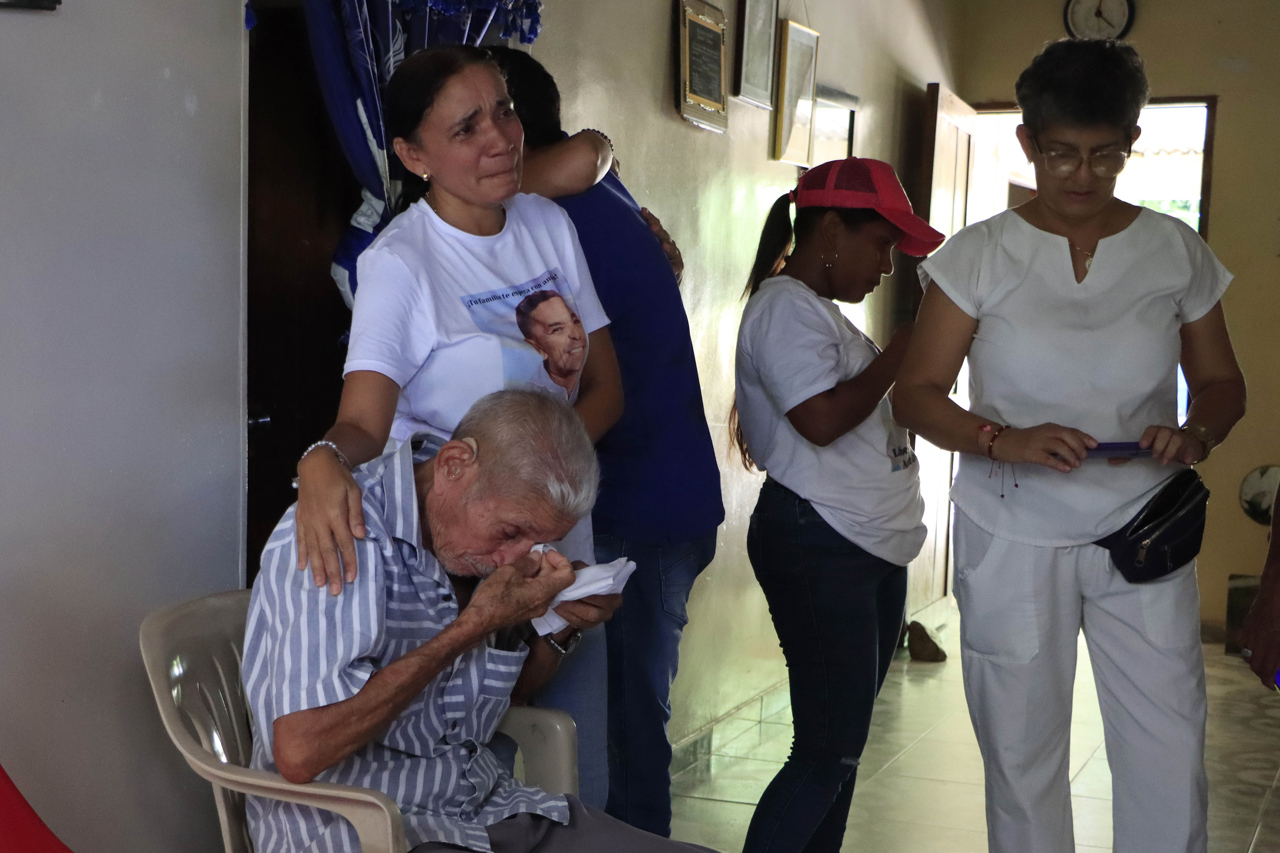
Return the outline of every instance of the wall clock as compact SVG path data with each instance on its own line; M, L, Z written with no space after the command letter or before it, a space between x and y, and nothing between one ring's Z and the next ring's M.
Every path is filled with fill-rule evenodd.
M1064 23L1068 34L1074 38L1111 39L1120 39L1127 35L1133 24L1135 13L1134 0L1067 0L1063 13Z

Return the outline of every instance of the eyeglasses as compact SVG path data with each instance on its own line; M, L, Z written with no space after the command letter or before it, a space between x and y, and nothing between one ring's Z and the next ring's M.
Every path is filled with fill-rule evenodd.
M1047 152L1042 150L1037 141L1032 140L1033 147L1043 160L1046 171L1052 176L1058 178L1068 178L1077 172L1082 164L1086 162L1095 176L1105 179L1114 178L1124 169L1131 154L1130 150L1109 150L1085 155L1073 150L1069 151L1052 150Z

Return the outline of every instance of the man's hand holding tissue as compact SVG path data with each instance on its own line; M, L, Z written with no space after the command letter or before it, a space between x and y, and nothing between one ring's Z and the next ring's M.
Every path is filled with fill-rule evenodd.
M624 599L620 593L591 594L575 600L560 601L552 610L567 626L550 634L529 637L530 652L512 693L512 704L524 704L558 669L561 656L546 640L552 639L562 648L573 645L571 638L609 620ZM541 557L555 565L568 560L549 548ZM575 571L586 568L585 562L577 561L572 564ZM534 621L545 624L552 616L549 611L543 618ZM535 552L531 557L540 556Z
M616 610L622 603L622 594L597 594L586 596L580 599L565 601L552 609L570 626L550 636L562 646L575 631L584 632L608 621ZM584 561L574 561L571 566L575 572L589 567ZM553 551L547 553L561 556Z
M609 620L615 611L622 603L623 598L621 594L602 594L589 596L575 601L567 601L553 608L574 630L585 631ZM569 628L563 632L566 637L570 632ZM558 642L563 637L555 636Z

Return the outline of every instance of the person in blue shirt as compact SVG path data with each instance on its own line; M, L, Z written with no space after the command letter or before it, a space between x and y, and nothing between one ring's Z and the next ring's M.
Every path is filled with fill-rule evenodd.
M671 808L669 767L672 754L665 727L671 716L669 694L677 670L679 641L687 620L686 603L694 581L715 555L716 531L724 516L718 467L707 424L689 327L679 289L680 253L655 217L639 206L614 173L583 194L556 199L574 223L598 295L608 317L622 377L626 406L621 419L596 445L602 473L601 491L593 512L596 558L602 563L624 556L637 564L620 608L606 627L608 647L609 815L664 837L670 834ZM506 78L530 150L562 140L559 91L550 73L528 54L510 48L490 48Z

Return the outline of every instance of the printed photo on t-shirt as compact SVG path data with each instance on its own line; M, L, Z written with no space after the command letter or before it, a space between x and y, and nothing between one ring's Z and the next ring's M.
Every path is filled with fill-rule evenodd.
M565 277L556 267L520 285L460 297L480 330L499 336L503 359L504 383L507 388L537 388L548 391L570 402L576 401L581 375L588 354L588 336L571 298L561 290Z

